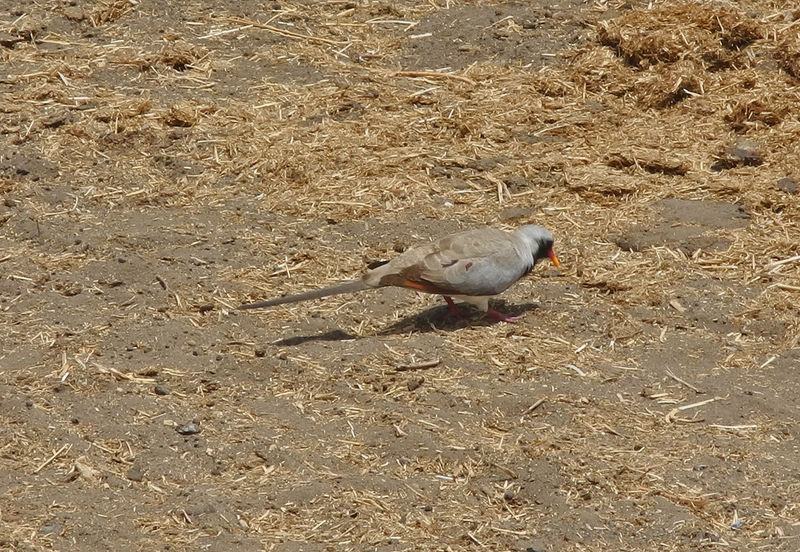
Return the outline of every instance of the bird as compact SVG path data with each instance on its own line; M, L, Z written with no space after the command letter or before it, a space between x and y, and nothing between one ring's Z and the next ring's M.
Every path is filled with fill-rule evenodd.
M518 321L522 316L508 316L489 307L489 298L498 295L530 272L538 261L548 257L555 267L561 265L553 250L554 237L547 229L538 225L530 224L522 226L511 232L489 227L463 231L448 235L437 240L410 248L388 262L365 271L359 279L350 280L328 287L239 306L241 310L255 309L389 286L399 287L426 293L442 295L448 306L448 315L463 317L454 300L470 303L495 320L512 323Z

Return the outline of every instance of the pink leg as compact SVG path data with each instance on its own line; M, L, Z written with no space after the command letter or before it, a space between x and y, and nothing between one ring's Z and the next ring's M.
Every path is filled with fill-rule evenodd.
M451 316L459 318L463 318L466 316L463 311L460 310L455 304L451 297L447 296L443 296L444 300L448 303L448 316Z
M487 315L496 320L505 322L510 323L514 323L522 318L522 316L510 316L497 311L493 309L489 308L486 312Z

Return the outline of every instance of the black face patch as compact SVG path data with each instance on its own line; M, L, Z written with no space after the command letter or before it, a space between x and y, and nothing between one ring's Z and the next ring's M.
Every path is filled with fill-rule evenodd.
M553 240L541 240L536 254L536 260L544 259L549 257L549 253L552 248L553 244Z

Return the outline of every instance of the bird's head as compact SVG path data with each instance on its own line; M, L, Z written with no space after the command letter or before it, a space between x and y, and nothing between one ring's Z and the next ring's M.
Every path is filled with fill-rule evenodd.
M534 262L548 257L556 268L560 263L553 250L554 239L551 233L543 227L538 225L526 225L517 229L515 232L529 247L534 259Z

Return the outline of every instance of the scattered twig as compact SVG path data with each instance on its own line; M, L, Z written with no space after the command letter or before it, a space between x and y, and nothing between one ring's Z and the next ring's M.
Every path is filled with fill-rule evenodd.
M722 400L722 397L715 397L706 400L679 407L672 410L666 415L666 420L669 424L675 421L675 415L682 411L695 408L702 406L718 400ZM686 419L681 421L687 421Z
M142 383L146 384L153 383L157 380L149 377L142 377L122 372L114 367L107 367L96 362L93 363L101 373L114 375L118 380L126 380L138 383Z
M488 181L495 184L497 190L498 204L502 204L505 199L512 199L512 196L509 191L506 184L501 180L492 176L487 174L485 177Z
M467 536L474 542L483 548L486 548L486 545L484 544L475 537L471 532L467 532Z
M154 491L155 492L161 494L165 494L165 491L159 487L153 484L152 482L148 481L147 484L147 488Z
M768 286L768 288L774 288L781 289L787 291L800 291L800 286L796 286L788 284L780 283L776 283Z
M729 425L709 424L708 428L709 427L726 430L735 430L754 429L759 426L754 424L738 425Z
M155 277L156 281L160 284L163 289L168 291L169 287L165 279L163 278L159 275L155 275Z
M791 257L769 263L763 268L767 271L771 272L780 266L800 260L800 255L796 255Z
M72 445L70 444L64 444L50 457L34 470L33 474L37 474L43 469L51 463L60 455L64 452L69 450Z
M699 394L705 394L705 391L700 389L688 382L680 378L673 373L668 369L664 372L671 378L677 382L684 385Z
M242 25L250 26L292 38L313 42L317 42L339 46L348 44L348 41L336 41L332 40L299 33L264 24L259 23L240 18L229 17L224 20Z
M701 497L694 498L678 495L671 493L660 491L658 494L668 499L678 503L686 505L697 510L701 510L711 502L709 498Z
M239 27L217 31L212 32L202 36L198 37L199 40L203 40L214 37L217 37L233 33L238 32L252 28L252 25L243 25Z
M520 476L512 470L506 467L493 462L490 465L495 468L503 472L507 475L512 479L516 479Z
M625 436L617 431L607 424L602 424L602 427L609 433L616 436L621 437L625 437Z
M759 369L762 369L766 367L776 360L778 357L774 355L767 360L759 366Z
M432 71L402 71L395 73L395 76L413 78L441 78L458 80L475 86L477 83L467 77L450 73L443 73Z
M404 364L397 365L396 370L398 372L417 370L429 368L434 367L440 364L441 360L438 358L430 360L417 362L416 363Z
M566 367L569 368L574 371L581 377L585 377L587 375L582 370L573 364L567 364Z
M427 496L410 486L409 484L404 482L404 486L406 487L416 495L420 498L425 499L426 497Z
M521 416L525 416L529 414L544 403L545 399L544 398L540 398L523 412L522 412Z
M669 305L673 307L674 309L680 313L684 313L686 310L677 299L670 299L669 301Z

